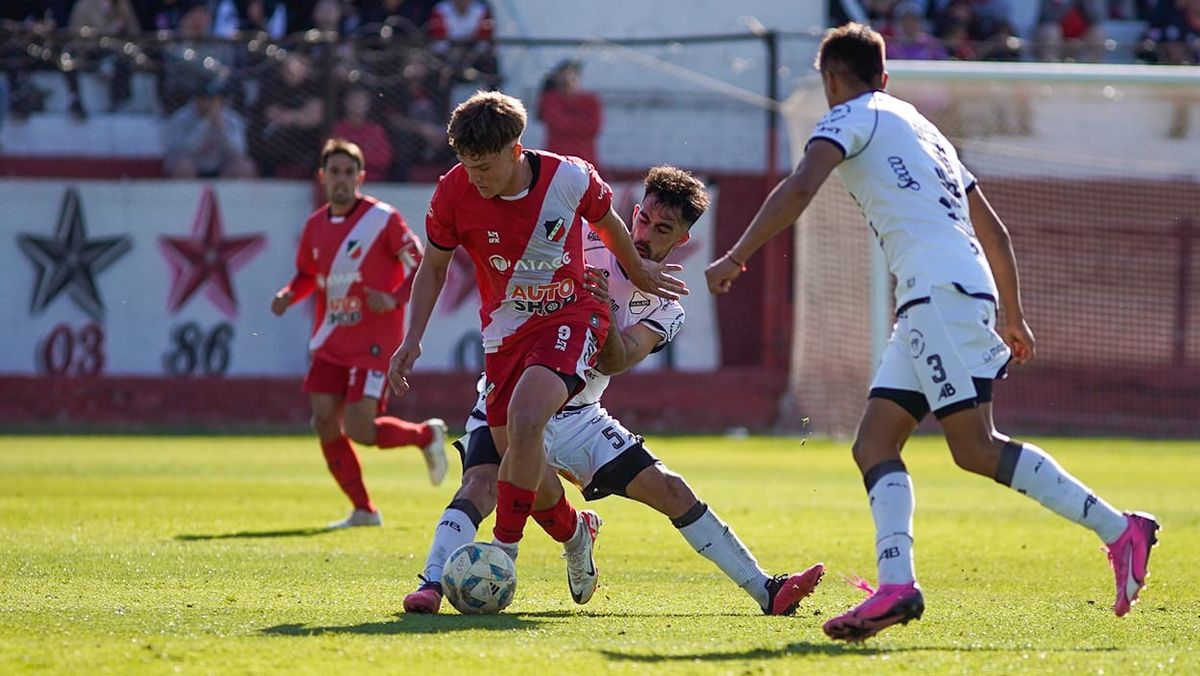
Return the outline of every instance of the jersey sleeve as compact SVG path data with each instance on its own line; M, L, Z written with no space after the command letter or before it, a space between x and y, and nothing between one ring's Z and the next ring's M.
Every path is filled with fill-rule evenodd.
M836 145L847 159L856 156L864 150L874 134L877 118L875 111L868 107L864 101L856 101L852 104L840 104L832 108L817 124L805 145L806 150L816 139L823 139Z
M292 305L299 302L312 293L315 289L318 269L310 239L311 225L311 219L304 227L298 247L295 261L296 273L292 280L284 287L283 291L290 291L293 295Z
M683 325L685 314L683 307L678 301L658 299L658 306L638 322L658 334L660 338L659 342L651 352L652 354L665 348L666 344L674 339Z
M391 250L403 266L405 278L409 277L419 264L423 255L423 249L419 240L408 226L398 211L390 216L388 224L389 241L391 245Z
M426 236L431 245L446 251L450 251L458 247L460 243L454 222L453 211L453 198L451 194L451 183L448 179L449 173L440 178L430 203L426 216Z
M613 191L600 175L593 165L585 161L577 160L587 172L588 182L586 190L580 201L579 213L586 220L593 223L602 220L611 209L613 197Z
M973 173L960 160L959 165L964 192L969 192L977 186L977 179Z

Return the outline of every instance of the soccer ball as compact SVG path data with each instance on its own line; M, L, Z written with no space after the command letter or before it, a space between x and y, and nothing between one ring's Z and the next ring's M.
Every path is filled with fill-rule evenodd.
M516 589L515 565L503 550L491 544L473 542L461 546L451 553L443 572L442 584L445 597L462 614L497 614L511 603Z

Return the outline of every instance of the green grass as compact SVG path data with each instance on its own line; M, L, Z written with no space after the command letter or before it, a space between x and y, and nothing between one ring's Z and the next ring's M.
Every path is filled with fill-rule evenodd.
M606 520L598 555L604 585L585 608L571 603L556 547L532 523L520 560L518 597L507 613L493 617L403 616L400 598L415 586L435 519L451 497L456 474L441 488L428 487L419 458L412 452L361 452L368 484L386 519L384 528L325 533L315 528L344 514L348 506L325 471L316 442L306 437L0 437L0 671L112 672L464 673L466 669L555 673L611 671L867 673L871 671L1117 673L1200 672L1200 506L1200 444L1119 440L1046 440L1043 446L1115 505L1155 512L1166 525L1144 601L1123 621L1112 616L1111 575L1096 537L1007 489L955 469L940 439L918 439L905 454L917 488L917 567L928 601L924 620L891 630L859 647L830 643L820 631L821 622L862 598L838 573L874 574L871 519L847 445L776 437L739 440L682 437L652 440L651 446L733 526L769 571L795 570L823 559L831 573L794 618L764 618L748 598L687 547L665 518L616 497L595 504Z

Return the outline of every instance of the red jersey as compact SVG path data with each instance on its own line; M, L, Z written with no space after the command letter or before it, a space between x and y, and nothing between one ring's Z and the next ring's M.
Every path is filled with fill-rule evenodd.
M612 191L591 165L579 158L526 150L534 178L528 190L516 196L484 199L470 182L461 163L441 177L426 216L426 232L430 244L446 251L462 245L474 262L482 302L480 314L485 352L498 351L508 337L541 324L540 320L574 303L587 303L595 299L583 289L583 221L600 221L611 209Z
M297 301L316 290L315 308L310 350L313 356L343 366L386 371L390 357L403 338L405 302L400 296L421 258L421 245L396 209L372 197L362 196L346 216L331 216L328 204L308 217L296 257L297 275L289 286ZM378 314L367 306L367 287L399 296L396 310Z

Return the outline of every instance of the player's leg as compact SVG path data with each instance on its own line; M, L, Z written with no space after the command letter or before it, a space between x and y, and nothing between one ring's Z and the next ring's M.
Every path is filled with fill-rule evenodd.
M571 392L561 376L547 367L532 364L522 372L507 403L506 424L493 429L498 447L504 447L497 486L497 513L494 533L495 543L503 548L515 558L518 544L523 534L525 525L534 507L536 492L544 473L545 461L543 441L546 425L550 418L564 404Z
M640 470L623 488L620 494L646 505L668 517L681 535L696 552L710 561L754 600L768 615L792 615L802 600L810 594L823 577L824 567L819 563L800 573L771 576L760 567L753 555L736 534L709 506L700 500L682 476L668 469L660 462L654 462ZM616 460L631 466L645 464L631 457L648 451L640 444L622 453L632 456ZM598 474L604 482L608 474L602 469Z
M349 369L314 358L302 389L309 394L312 414L311 424L318 437L327 466L339 486L353 504L353 510L346 519L329 524L332 529L363 525L381 525L381 516L371 501L363 480L361 466L353 447L343 431L343 415L347 385L351 378Z
M919 618L924 608L923 598L915 581L912 519L915 503L912 481L900 457L904 444L929 409L912 364L924 347L902 316L886 346L852 447L854 460L862 473L876 532L875 543L879 589L874 589L863 583L872 595L859 605L825 623L824 630L832 639L863 640L889 626Z
M404 446L415 446L421 450L431 483L436 486L444 479L448 465L444 449L446 432L446 425L441 419L432 418L420 423L414 423L390 416L380 415L386 404L386 379L381 372L371 371L357 391L353 387L347 396L343 424L346 434L356 443L386 449Z
M442 597L441 579L443 568L451 553L461 546L474 540L482 520L492 513L496 504L496 488L500 459L488 428L481 426L469 432L465 439L455 442L464 464L461 486L438 519L424 569L420 577L422 583L418 589L404 597L404 610L411 613L437 613Z
M1051 456L1036 445L1007 437L993 429L990 402L945 417L940 421L957 464L964 469L989 478L1037 501L1051 511L1094 532L1106 546L1114 572L1116 587L1115 613L1121 617L1129 611L1145 584L1150 550L1157 541L1158 522L1152 515L1137 513L1121 513L1066 470Z

